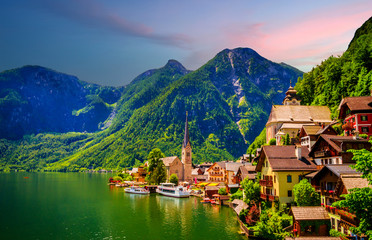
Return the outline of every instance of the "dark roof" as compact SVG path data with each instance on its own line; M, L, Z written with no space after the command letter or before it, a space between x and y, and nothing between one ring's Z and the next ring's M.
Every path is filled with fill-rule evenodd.
M326 126L327 127L321 128L320 128L318 132L317 131L316 135L324 134L333 135L337 135L337 133L332 126L333 125L334 125L332 122L331 124Z
M332 172L334 174L338 177L345 174L350 176L351 175L361 175L356 170L351 168L350 165L351 164L329 164L331 165L326 165L313 176L313 180L316 180L320 178L328 171Z
M187 119L188 114L186 111L186 117L185 128L185 132L183 144L183 148L185 148L190 141L189 137L188 122L188 117Z
M366 112L364 111L372 112L372 96L363 96L359 97L347 97L343 99L342 100L339 106L338 110L340 110L340 117L344 118L345 113L346 112L341 109L344 108L346 105L350 110L352 112Z
M225 166L227 171L231 171L236 173L239 169L240 166L243 166L243 163L233 162L228 162L224 164L226 165Z
M309 171L316 171L316 166L308 156L309 151L307 147L301 147L301 157L302 158L298 159L295 152L295 147L297 147L293 145L285 146L277 146L263 146L263 153L261 153L262 157L260 157L259 162L257 166L256 171L260 171L265 157L267 158L271 167L275 171L302 171L300 170Z
M334 135L322 134L318 139L314 145L309 155L313 157L313 153L316 151L318 151L317 146L318 145L320 144L321 139L322 139L328 143L333 149L339 153L342 151L341 147L342 143L367 143L368 145L368 141L369 140L361 138L355 140L353 136L340 136Z
M329 220L330 218L327 212L323 207L319 206L308 206L304 207L291 207L291 213L293 214L294 220Z

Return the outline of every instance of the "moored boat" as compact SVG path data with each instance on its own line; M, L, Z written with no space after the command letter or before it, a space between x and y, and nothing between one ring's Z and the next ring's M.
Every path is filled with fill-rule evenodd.
M156 192L162 195L171 197L182 198L186 198L190 196L190 192L186 191L187 190L183 188L185 187L179 186L175 186L175 184L171 183L161 183L161 185L157 188Z
M130 193L137 194L141 194L145 195L146 194L150 194L150 191L146 189L141 187L132 186L128 188L125 188L124 190L125 192Z

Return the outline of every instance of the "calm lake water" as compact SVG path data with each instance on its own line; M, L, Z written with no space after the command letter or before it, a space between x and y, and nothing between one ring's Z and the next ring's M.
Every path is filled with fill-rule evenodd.
M0 173L0 239L126 239L130 240L149 239L227 239L247 239L238 234L239 228L234 212L230 208L201 204L199 198L191 197L187 199L177 199L151 194L151 196L143 196L124 193L124 189L107 186L107 180L112 175L106 174L76 173Z

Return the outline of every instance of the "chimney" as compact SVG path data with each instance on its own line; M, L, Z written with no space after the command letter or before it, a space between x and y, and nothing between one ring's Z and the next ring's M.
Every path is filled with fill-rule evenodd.
M353 139L355 140L359 140L359 131L357 130L355 131L354 132Z
M298 160L300 160L302 156L301 155L301 145L295 145L295 154Z

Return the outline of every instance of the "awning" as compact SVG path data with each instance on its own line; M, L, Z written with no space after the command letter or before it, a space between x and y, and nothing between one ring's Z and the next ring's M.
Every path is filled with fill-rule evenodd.
M220 184L218 183L211 183L207 186L218 186Z

